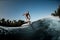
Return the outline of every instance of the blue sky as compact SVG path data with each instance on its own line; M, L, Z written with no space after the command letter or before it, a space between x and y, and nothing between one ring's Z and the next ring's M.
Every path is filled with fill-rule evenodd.
M54 12L58 7L59 4L60 6L60 1L58 0L2 0L4 1L0 0L0 18L5 18L7 21L7 19L12 20L17 20L22 19L20 20L25 20L25 17L22 15L28 10L31 16L31 21L34 21L46 16L47 16Z

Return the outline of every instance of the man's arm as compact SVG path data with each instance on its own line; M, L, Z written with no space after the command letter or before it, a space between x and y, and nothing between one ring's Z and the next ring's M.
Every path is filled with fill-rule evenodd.
M25 15L27 14L23 14L23 16Z

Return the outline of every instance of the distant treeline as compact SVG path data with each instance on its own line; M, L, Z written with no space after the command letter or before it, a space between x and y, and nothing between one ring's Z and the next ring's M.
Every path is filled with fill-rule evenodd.
M0 26L12 27L15 27L20 26L25 23L23 20L17 20L19 21L13 20L14 21L9 20L9 19L5 21L5 19L3 18L1 19L0 20Z

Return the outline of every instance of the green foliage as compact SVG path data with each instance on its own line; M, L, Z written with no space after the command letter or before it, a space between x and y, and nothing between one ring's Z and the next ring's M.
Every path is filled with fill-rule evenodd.
M56 11L55 9L55 12L50 15L56 16L59 16L60 19L60 5Z
M5 21L5 19L3 17L0 21L0 26L12 27L17 27L22 25L23 23L24 25L24 21L22 20L17 20L19 21L13 20L14 21L9 20L9 19Z

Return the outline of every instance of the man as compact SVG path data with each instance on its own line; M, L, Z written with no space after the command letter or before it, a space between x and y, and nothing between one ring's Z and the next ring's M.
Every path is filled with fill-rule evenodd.
M26 22L30 24L30 15L28 10L25 14L22 15L25 16L26 20Z

